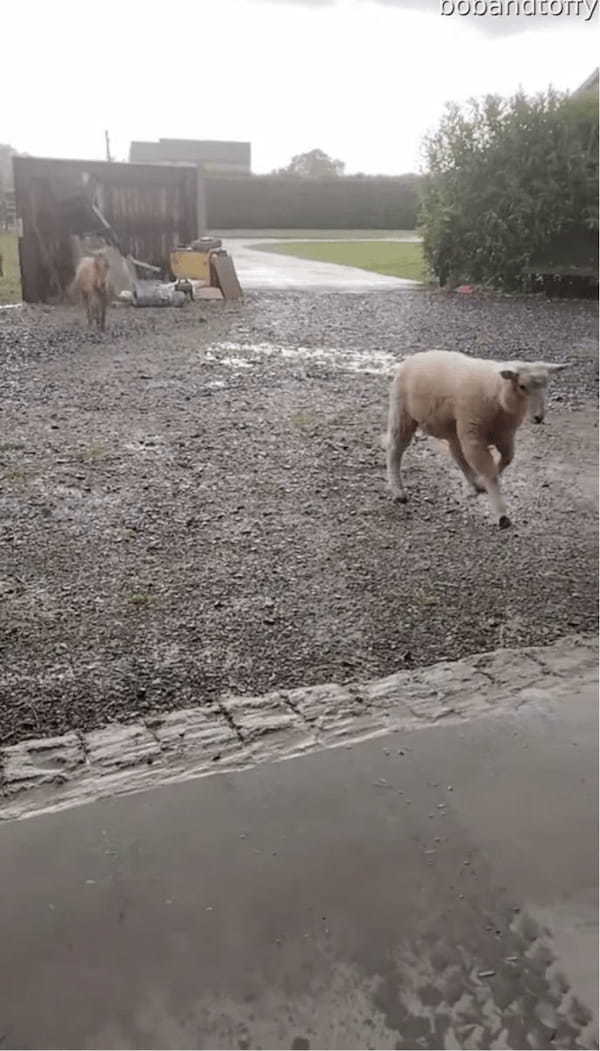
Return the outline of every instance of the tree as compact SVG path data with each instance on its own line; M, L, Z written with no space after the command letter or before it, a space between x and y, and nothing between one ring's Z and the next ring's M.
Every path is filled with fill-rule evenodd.
M434 275L445 285L448 281L469 281L509 289L522 288L525 273L534 260L546 257L561 236L591 244L598 225L598 98L582 100L549 91L531 99L520 93L509 99L492 96L470 101L466 107L448 105L438 129L424 141L427 166L421 212L425 256Z
M339 160L330 157L320 149L314 149L305 153L294 156L288 166L274 171L273 174L291 176L296 176L308 178L317 178L344 175L345 163Z

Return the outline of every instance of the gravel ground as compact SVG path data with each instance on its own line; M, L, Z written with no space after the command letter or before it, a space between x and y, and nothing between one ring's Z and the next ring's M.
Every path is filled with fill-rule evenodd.
M275 688L360 679L504 645L541 644L567 633L597 629L597 309L589 302L415 292L354 294L252 293L241 304L199 303L180 310L112 309L106 335L88 334L77 311L63 307L0 311L0 646L0 742L78 729L88 729L149 712L204 703L226 693L259 694ZM555 380L545 427L524 426L504 485L515 527L502 533L494 526L485 498L473 499L439 443L418 439L405 460L412 501L404 508L391 504L385 491L380 435L384 427L390 368L403 354L433 346L469 350L483 356L570 360L574 366Z

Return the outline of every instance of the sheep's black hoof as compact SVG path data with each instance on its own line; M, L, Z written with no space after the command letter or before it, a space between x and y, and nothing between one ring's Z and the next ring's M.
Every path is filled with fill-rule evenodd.
M502 515L499 519L498 524L500 529L505 529L511 527L511 521L507 515Z

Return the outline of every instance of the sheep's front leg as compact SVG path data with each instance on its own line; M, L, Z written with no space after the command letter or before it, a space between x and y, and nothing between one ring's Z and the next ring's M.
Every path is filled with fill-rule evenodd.
M507 528L512 524L507 514L507 508L498 481L498 469L492 456L487 446L472 437L462 436L460 440L465 459L472 469L480 478L487 492L494 512L497 517L499 528Z
M100 294L97 295L97 324L100 331L105 331L106 315L106 299Z
M498 474L502 473L510 464L514 457L514 441L512 437L508 438L504 438L495 442L496 447L500 455L500 460L498 466Z
M482 493L486 491L483 485L479 483L473 470L465 459L460 443L456 435L448 439L450 453L465 477L476 494Z

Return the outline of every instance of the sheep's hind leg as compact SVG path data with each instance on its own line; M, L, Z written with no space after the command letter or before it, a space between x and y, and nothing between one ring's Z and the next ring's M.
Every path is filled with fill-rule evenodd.
M389 424L386 440L387 462L387 479L393 498L397 502L406 502L407 498L402 476L401 465L404 453L410 444L417 427L417 422L401 410L393 414L394 418Z
M487 492L500 528L507 528L512 524L508 516L505 502L498 481L498 470L493 457L486 446L477 441L462 438L461 445L466 461L472 469L481 479Z
M479 482L475 473L465 458L459 440L455 434L453 437L448 439L448 442L451 455L462 472L475 494L484 493L487 489Z

